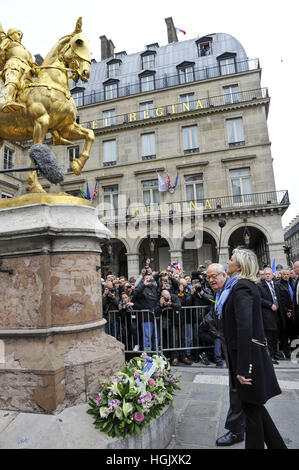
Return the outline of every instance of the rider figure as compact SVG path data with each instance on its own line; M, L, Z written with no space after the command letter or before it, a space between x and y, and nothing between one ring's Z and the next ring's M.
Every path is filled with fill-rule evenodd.
M0 24L0 63L1 77L4 83L4 91L5 103L2 107L2 112L8 112L17 111L25 107L23 104L16 102L16 99L18 90L21 86L21 81L24 74L30 72L35 64L29 51L21 43L23 35L21 31L12 28L5 34Z

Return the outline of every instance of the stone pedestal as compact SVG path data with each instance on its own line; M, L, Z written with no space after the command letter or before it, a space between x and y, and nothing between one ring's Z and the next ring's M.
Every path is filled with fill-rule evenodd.
M0 409L47 413L59 412L66 407L85 402L98 391L98 380L124 367L124 346L103 331L106 320L102 319L101 284L98 269L100 265L100 240L109 237L109 232L97 218L93 207L81 205L39 203L22 207L13 207L0 210L0 257L3 261L2 268L13 269L13 275L0 272L0 341L1 345L0 370Z

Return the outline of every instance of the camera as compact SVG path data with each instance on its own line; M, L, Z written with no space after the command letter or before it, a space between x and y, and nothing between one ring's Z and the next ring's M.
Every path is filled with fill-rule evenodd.
M121 305L122 309L127 309L127 305L125 301L122 301Z
M107 289L109 290L109 292L114 294L116 291L116 289L112 288Z
M163 299L165 302L169 302L171 300L167 297L163 297Z

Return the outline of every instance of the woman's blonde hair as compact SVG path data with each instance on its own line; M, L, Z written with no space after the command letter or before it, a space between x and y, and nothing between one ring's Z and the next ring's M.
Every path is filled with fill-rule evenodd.
M248 249L237 248L233 250L233 254L235 254L236 263L241 267L241 271L235 274L235 277L241 279L245 278L252 281L256 283L259 282L258 275L259 271L259 267L256 255L254 252Z

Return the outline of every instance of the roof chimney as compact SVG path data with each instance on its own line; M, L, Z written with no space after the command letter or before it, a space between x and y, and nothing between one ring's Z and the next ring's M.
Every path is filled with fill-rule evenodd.
M104 60L113 56L114 56L114 49L115 47L111 39L109 41L105 35L102 36L100 36L101 44L101 60Z
M167 27L168 39L168 43L177 42L178 42L178 39L176 31L174 25L172 17L167 17L169 18L165 18L165 20Z

